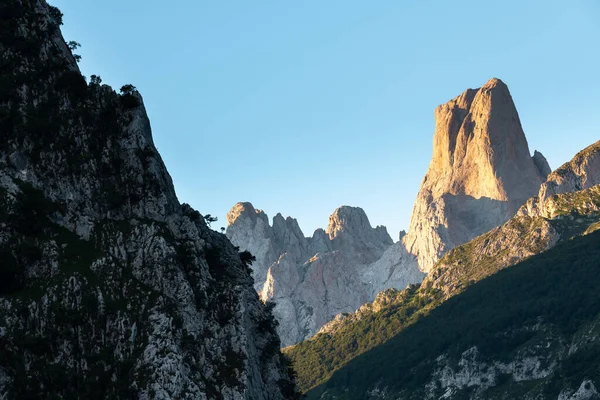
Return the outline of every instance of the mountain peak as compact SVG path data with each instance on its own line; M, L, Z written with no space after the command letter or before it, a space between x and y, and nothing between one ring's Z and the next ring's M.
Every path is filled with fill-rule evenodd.
M418 255L420 267L426 270L446 251L473 238L497 226L510 218L527 199L536 194L549 168L541 153L531 156L514 102L506 84L497 78L493 78L477 89L469 89L450 101L437 107L435 111L436 126L434 135L432 159L415 204L409 230L404 242L412 253Z
M500 88L500 89L508 91L508 87L507 86L501 79L494 77L493 77L487 81L481 88L482 89Z
M371 230L372 228L366 214L362 208L343 205L337 208L330 216L328 225L326 232L332 240L342 232L353 233L357 233L362 231Z
M426 183L435 195L440 196L444 193L461 194L476 197L486 197L503 201L515 198L525 200L535 192L529 189L532 182L539 185L543 179L532 161L525 135L522 129L518 114L507 86L499 79L493 78L479 89L469 89L456 98L437 108L435 113L436 121L433 155Z
M244 219L248 219L252 221L256 221L257 217L263 219L267 219L266 215L263 211L259 209L255 209L253 205L249 202L237 202L226 215L227 225L233 225L236 221Z

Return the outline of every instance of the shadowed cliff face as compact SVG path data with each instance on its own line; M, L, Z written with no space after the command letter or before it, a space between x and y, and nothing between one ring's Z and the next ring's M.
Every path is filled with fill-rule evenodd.
M408 233L403 240L408 250L417 256L420 268L427 272L446 251L501 224L511 217L526 200L537 192L550 169L540 152L532 159L520 122L518 114L507 87L500 79L493 78L478 90L469 90L435 110L436 128L433 143L433 156L415 203Z
M0 255L0 398L45 398L50 394L61 398L224 399L285 399L295 397L293 381L280 354L274 321L254 292L249 270L227 238L209 229L198 212L178 202L170 177L152 141L152 134L141 96L136 91L119 95L106 85L87 84L59 31L61 13L41 0L4 0L0 6Z

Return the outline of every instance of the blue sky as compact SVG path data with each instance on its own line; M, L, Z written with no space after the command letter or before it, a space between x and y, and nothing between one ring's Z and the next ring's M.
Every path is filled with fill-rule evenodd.
M225 226L225 213L238 201L249 201L272 217L278 212L297 218L306 236L319 227L326 227L328 215L342 204L364 207L373 225L386 225L392 237L407 227L414 200L430 159L434 127L433 108L469 88L478 87L494 76L508 83L532 151L537 148L547 157L553 170L575 153L600 138L600 2L594 0L568 1L398 1L304 0L224 1L52 0L65 13L63 31L66 40L80 41L81 69L85 76L96 74L115 88L130 82L142 92L153 129L154 140L172 176L179 200L220 218L212 227Z

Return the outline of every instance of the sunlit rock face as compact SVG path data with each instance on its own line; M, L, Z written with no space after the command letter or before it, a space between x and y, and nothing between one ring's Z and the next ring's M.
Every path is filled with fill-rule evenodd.
M0 63L3 67L0 100L0 286L0 399L42 398L231 399L293 399L294 382L280 353L274 322L252 286L251 272L226 237L209 229L200 214L187 205L178 202L170 176L153 143L149 120L140 95L135 91L120 96L107 85L86 82L60 32L61 13L41 0L3 0L0 5Z
M454 99L436 108L435 112L436 126L433 143L433 157L415 202L408 233L403 239L408 251L416 256L421 270L427 272L445 252L484 233L508 220L528 198L536 194L550 169L544 157L538 152L532 157L514 104L507 86L498 79L494 78L478 89L470 89Z
M295 219L282 217L279 213L275 216L271 227L265 214L248 203L237 203L228 214L227 236L233 244L254 254L257 259L252 265L256 287L264 301L270 300L276 303L274 314L279 322L278 330L283 346L291 345L312 336L326 323L340 313L353 312L363 304L372 300L379 291L391 287L403 288L412 283L420 282L424 275L417 268L415 258L406 252L401 243L394 244L384 227L372 228L364 211L357 207L342 206L334 211L325 230L318 228L310 238L304 237Z

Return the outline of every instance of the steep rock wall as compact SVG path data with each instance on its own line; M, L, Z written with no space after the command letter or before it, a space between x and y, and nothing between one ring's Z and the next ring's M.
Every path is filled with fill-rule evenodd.
M141 96L133 89L118 95L110 87L94 82L87 84L60 32L62 13L42 0L7 0L0 4L0 195L2 229L0 236L0 398L44 398L51 394L60 398L219 399L282 399L295 397L293 380L279 351L279 340L275 332L275 320L261 303L251 284L250 271L226 237L210 230L199 213L177 201L171 179L155 147Z

